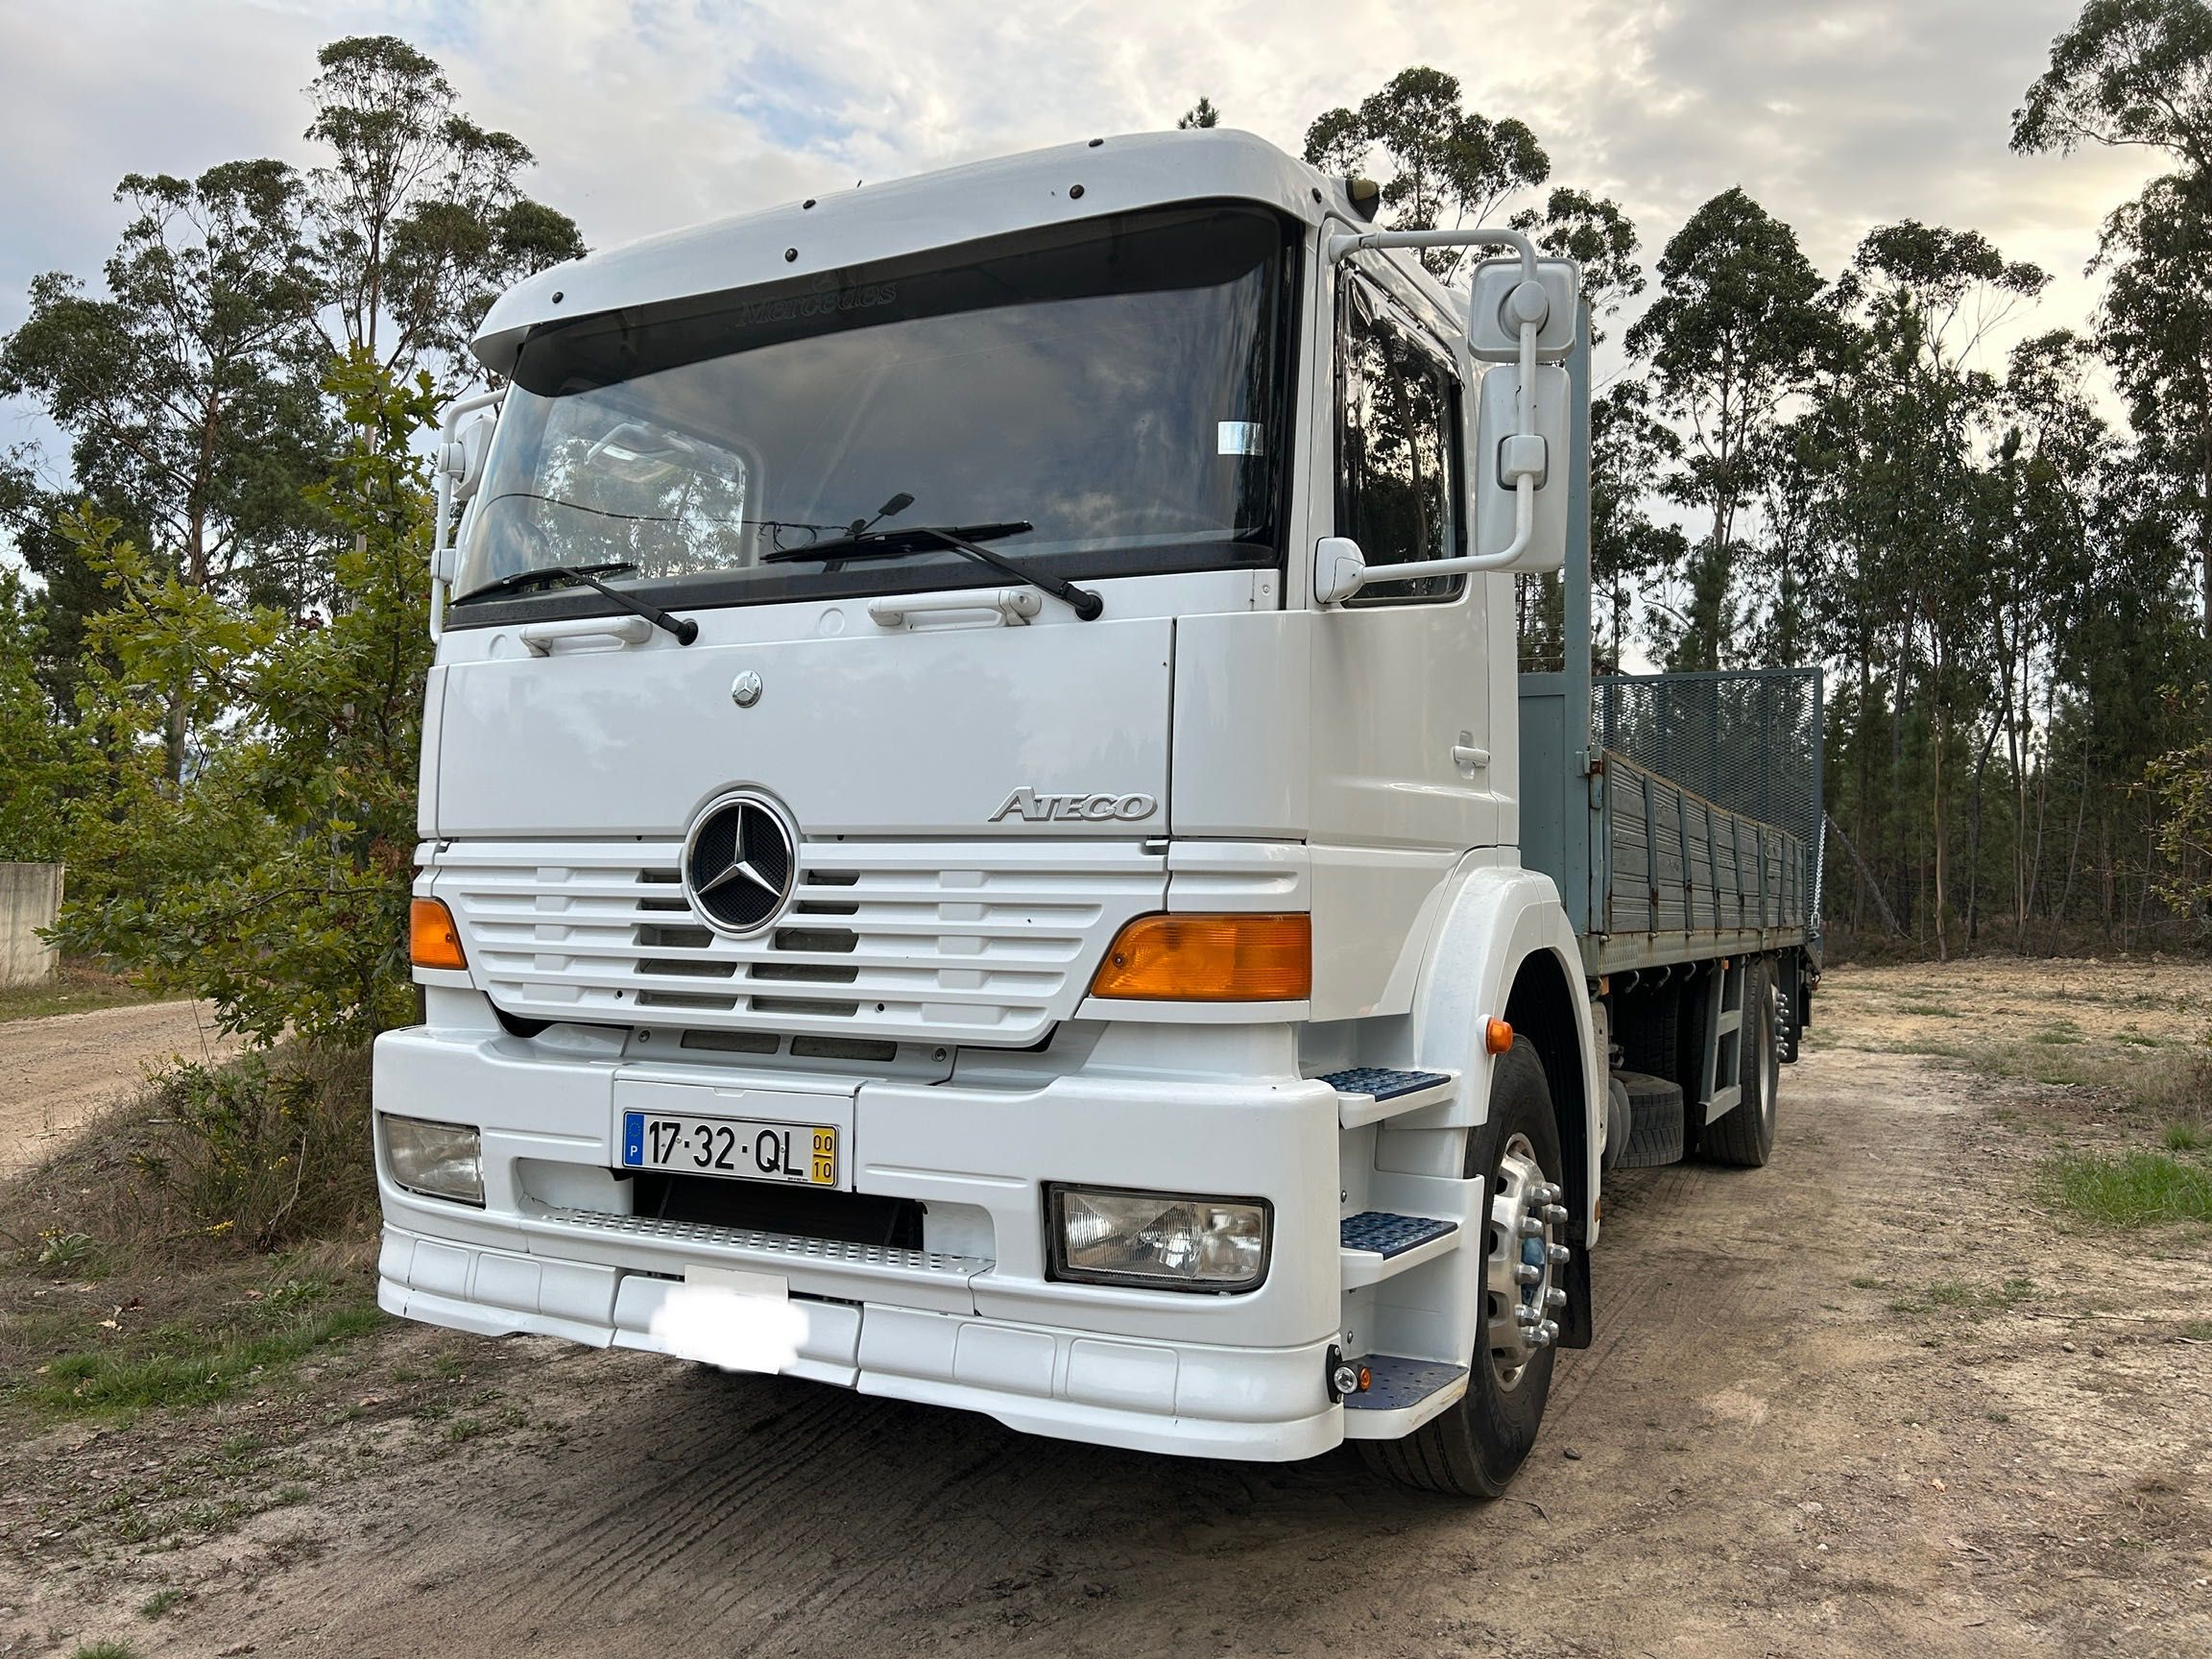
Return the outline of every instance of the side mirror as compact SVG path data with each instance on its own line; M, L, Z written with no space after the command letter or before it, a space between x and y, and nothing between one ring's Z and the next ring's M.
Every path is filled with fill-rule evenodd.
M1579 266L1570 259L1535 260L1537 294L1522 294L1524 266L1518 257L1485 259L1472 273L1468 319L1468 341L1471 353L1479 362L1514 363L1521 351L1520 318L1531 315L1538 320L1536 354L1539 363L1560 363L1571 353L1575 341L1579 295Z
M1473 550L1478 557L1497 556L1512 546L1518 532L1518 481L1526 474L1533 483L1533 519L1527 542L1510 563L1486 567L1528 573L1562 569L1567 548L1571 399L1570 376L1563 368L1539 364L1533 376L1533 434L1522 433L1519 422L1520 370L1517 365L1502 364L1485 371L1479 385L1472 462L1474 483L1472 510Z
M1365 582L1367 567L1363 553L1355 540L1342 537L1326 537L1316 543L1313 572L1313 595L1315 604L1339 604L1357 594Z
M487 409L476 414L460 426L451 445L447 445L447 465L454 478L453 498L457 503L466 503L473 496L482 481L489 446L496 422L495 416Z

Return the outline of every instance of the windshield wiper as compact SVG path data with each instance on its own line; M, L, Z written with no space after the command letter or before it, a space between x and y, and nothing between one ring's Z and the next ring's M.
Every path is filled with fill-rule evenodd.
M1080 620L1095 619L1104 610L1102 596L1060 578L1026 567L978 543L1032 531L1033 523L1023 520L950 526L912 526L878 528L871 521L856 521L847 535L801 547L779 548L761 555L761 563L904 556L935 546L950 549L1010 576L1067 604ZM878 511L878 519L901 512L914 500L902 492Z
M699 634L696 621L680 617L613 588L599 579L603 575L637 569L634 562L616 561L588 565L553 565L514 572L469 590L452 601L456 605L497 595L519 592L534 587L577 584L589 586L622 608L647 619L652 624L673 635L682 645L689 645Z

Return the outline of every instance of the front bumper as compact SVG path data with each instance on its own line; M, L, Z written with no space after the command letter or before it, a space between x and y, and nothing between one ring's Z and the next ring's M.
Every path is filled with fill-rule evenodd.
M690 1268L733 1268L783 1278L805 1331L787 1373L871 1393L981 1411L1019 1430L1144 1451L1276 1461L1312 1455L1343 1439L1342 1409L1328 1400L1325 1358L1340 1321L1334 1093L1301 1079L1070 1074L1041 1082L845 1080L848 1185L861 1192L916 1200L928 1207L927 1249L865 1245L625 1214L627 1185L614 1179L621 1088L700 1088L704 1105L736 1074L722 1067L644 1066L613 1046L605 1056L555 1055L495 1030L420 1028L379 1038L374 1077L377 1110L480 1125L487 1202L481 1210L402 1191L378 1167L386 1217L378 1301L394 1314L484 1334L526 1332L668 1353L653 1318ZM1266 1281L1253 1291L1226 1296L1057 1283L1046 1277L1044 1181L1262 1196L1274 1204L1274 1241Z

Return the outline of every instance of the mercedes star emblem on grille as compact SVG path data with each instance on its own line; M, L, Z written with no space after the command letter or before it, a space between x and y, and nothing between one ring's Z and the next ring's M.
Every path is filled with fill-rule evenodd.
M799 876L798 834L786 815L764 796L739 791L716 800L699 816L686 839L682 861L683 887L694 909L716 930L740 937L760 931L781 915L789 901Z

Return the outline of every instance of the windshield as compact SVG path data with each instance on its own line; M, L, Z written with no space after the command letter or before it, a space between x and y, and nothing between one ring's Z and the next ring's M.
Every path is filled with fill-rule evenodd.
M899 493L913 499L891 523L954 525L1023 520L1033 527L993 542L1006 556L1066 579L1270 563L1278 560L1291 241L1285 223L1254 209L1204 207L1105 219L947 255L645 311L588 318L535 334L521 349L453 589L460 596L529 568L629 562L613 583L659 589L661 603L709 605L1003 580L948 549L919 548L896 560L763 562L762 555L847 536ZM604 606L587 590L554 589L498 602Z

